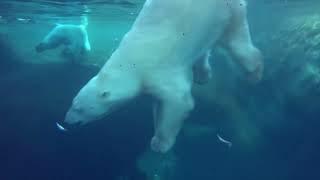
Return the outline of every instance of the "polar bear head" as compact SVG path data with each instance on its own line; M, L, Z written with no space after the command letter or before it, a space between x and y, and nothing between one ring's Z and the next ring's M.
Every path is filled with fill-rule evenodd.
M93 121L98 120L106 116L126 102L136 96L138 92L137 89L129 88L134 86L128 87L131 83L121 78L113 77L102 78L98 76L95 76L81 89L77 95L73 100L71 107L67 113L64 121L61 126L67 129L75 127L86 124Z

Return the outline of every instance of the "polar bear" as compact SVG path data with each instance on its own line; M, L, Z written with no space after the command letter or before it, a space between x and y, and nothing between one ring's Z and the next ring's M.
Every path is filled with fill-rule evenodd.
M263 63L260 52L251 41L246 15L246 5L244 0L204 0L195 2L194 0L147 0L129 32L125 35L118 47L99 72L82 88L74 99L70 108L67 113L64 121L59 123L59 127L70 128L83 125L106 116L118 108L124 105L141 94L150 94L155 100L153 104L154 126L154 135L151 140L151 149L157 152L166 153L174 144L177 136L184 121L194 106L194 101L190 91L193 83L193 71L198 72L204 74L204 80L211 75L207 65L208 55L212 46L222 45L243 68L251 79L257 81L262 77Z
M72 61L73 62L78 61L78 62L86 59L88 54L91 50L91 46L89 40L86 28L87 26L87 21L84 19L84 23L79 25L67 24L57 24L49 33L36 47L36 52L40 53L46 50L50 49L54 49L64 44L64 48L61 53L62 57Z

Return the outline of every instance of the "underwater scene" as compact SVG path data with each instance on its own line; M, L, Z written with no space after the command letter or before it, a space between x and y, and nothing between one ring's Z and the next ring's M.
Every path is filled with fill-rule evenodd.
M320 173L320 0L314 0L29 0L0 0L0 180L242 180L320 180Z

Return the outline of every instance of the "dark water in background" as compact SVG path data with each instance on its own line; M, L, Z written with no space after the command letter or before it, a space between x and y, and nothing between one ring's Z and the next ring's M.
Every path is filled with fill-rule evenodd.
M109 117L109 121L101 121L71 134L63 134L55 128L55 122L64 117L65 111L69 106L73 96L86 81L98 71L94 69L88 69L79 67L47 65L38 65L34 66L20 65L17 69L1 78L2 88L1 108L0 112L1 116L1 150L1 179L114 179L118 176L128 175L136 179L144 179L135 169L135 159L145 148L151 135L152 123L145 123L140 119L150 119L152 114L146 114L147 109L151 112L150 107L143 105L132 105L116 114ZM138 104L143 104L143 99Z
M64 134L58 131L55 126L56 121L62 119L72 99L77 92L92 76L98 72L97 68L59 64L34 64L22 63L21 56L16 56L14 48L6 43L6 35L1 35L0 40L0 169L0 180L30 179L35 180L71 180L75 179L112 180L122 176L128 176L130 180L143 180L147 178L136 169L136 159L147 149L152 133L152 117L149 97L142 97L105 119L82 128L71 134ZM180 160L175 179L210 179L229 180L233 179L248 180L283 180L320 179L320 157L319 153L320 147L319 118L320 112L316 109L301 108L295 102L285 101L281 107L271 103L268 87L270 82L264 82L250 92L239 92L240 95L254 94L257 98L256 106L249 108L252 118L261 119L259 126L264 136L258 149L246 149L235 140L234 147L229 149L219 144L213 137L188 139L180 136L175 150ZM132 21L136 14L130 14L140 9L142 1L137 1L133 3L122 1L65 1L69 5L55 1L2 1L0 5L0 15L8 20L8 24L17 22L17 17L34 19L34 23L53 21L64 16L67 21L84 13L92 14L100 17L102 21L115 20L125 20ZM227 117L228 112L220 112L219 107L199 102L189 121L196 121L202 117L209 119L214 119L218 127ZM91 12L86 12L82 4L90 5ZM268 116L264 116L268 106L266 102L272 107ZM225 134L232 135L232 128L225 128ZM275 1L262 1L267 4Z

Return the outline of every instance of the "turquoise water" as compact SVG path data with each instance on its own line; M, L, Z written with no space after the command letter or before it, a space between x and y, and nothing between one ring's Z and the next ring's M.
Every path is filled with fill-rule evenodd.
M248 18L254 43L263 52L265 67L264 77L261 82L253 85L246 81L240 68L230 60L228 54L219 48L215 50L211 58L213 77L208 84L200 86L195 84L193 90L196 106L188 118L173 150L164 156L149 151L149 144L153 133L151 97L144 95L102 120L94 122L69 133L62 133L56 126L56 122L63 120L72 100L81 87L96 74L117 47L123 36L130 28L142 7L144 0L82 1L33 1L0 1L0 171L0 180L18 180L22 179L45 180L183 180L213 179L222 180L271 180L286 180L319 179L320 145L319 121L320 111L320 7L319 1L285 0L248 1ZM84 16L88 17L87 30L92 49L86 62L73 64L59 55L62 47L42 53L37 53L35 47L57 23L80 24ZM225 141L232 142L231 147Z

